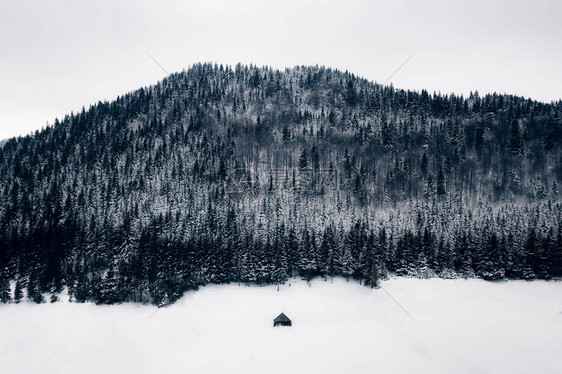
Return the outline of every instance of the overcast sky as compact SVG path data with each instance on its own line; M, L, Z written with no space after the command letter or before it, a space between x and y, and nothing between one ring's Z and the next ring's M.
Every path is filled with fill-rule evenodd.
M400 88L466 94L472 91L516 94L547 102L562 99L562 1L493 1L377 1L312 1L302 0L278 1L224 1L212 0L190 1L150 1L0 0L0 139L28 133L65 114L101 100L112 100L118 95L158 81L167 74L144 52L148 51L169 73L189 67L192 63L209 61L232 64L239 62L273 66L277 68L305 64L319 64L350 71L382 84L415 50L415 55L389 82Z

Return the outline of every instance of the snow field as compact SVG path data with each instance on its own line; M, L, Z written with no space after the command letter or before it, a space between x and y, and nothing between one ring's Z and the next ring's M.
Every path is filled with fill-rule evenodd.
M39 305L28 303L0 305L0 373L342 373L553 373L559 371L559 358L562 353L562 282L488 282L474 279L468 280L416 279L398 278L382 282L382 286L413 316L413 320L381 289L373 289L337 277L333 282L316 279L311 284L293 279L276 291L276 286L263 287L240 285L207 286L196 292L190 292L174 305L158 310L148 305L100 305L63 302ZM292 327L272 327L273 320L282 311L294 322Z

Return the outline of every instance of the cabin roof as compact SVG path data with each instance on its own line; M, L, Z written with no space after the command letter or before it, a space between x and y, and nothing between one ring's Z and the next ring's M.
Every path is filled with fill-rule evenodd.
M283 313L282 313L274 319L274 322L291 322L291 320Z

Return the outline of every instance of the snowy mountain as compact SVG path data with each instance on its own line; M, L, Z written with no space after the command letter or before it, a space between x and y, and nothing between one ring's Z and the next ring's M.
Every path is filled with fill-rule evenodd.
M184 291L204 284L230 282L279 283L296 274L309 278L336 274L361 279L371 285L389 274L425 277L546 278L562 275L562 211L559 188L562 178L562 102L547 104L509 95L460 96L407 91L379 85L345 72L322 67L297 67L281 71L253 66L198 64L161 82L69 115L35 135L9 140L0 150L0 300L9 301L8 282L15 279L17 301L24 292L36 302L55 297L66 285L73 300L106 303L131 301L167 304L178 299Z

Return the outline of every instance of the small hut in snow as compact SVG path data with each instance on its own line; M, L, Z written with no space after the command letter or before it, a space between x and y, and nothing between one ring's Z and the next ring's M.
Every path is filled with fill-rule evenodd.
M291 320L283 313L282 313L274 319L274 323L273 326L291 326L292 324Z

